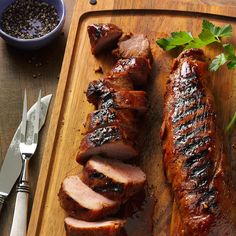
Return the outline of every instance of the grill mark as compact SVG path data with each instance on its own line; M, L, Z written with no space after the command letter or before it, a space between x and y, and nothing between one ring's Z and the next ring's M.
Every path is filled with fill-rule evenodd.
M207 169L209 169L212 165L212 163L209 159L206 163L201 166L200 166L193 168L190 174L190 178L197 178L202 177L207 174L206 173Z
M200 136L197 140L196 138L192 143L186 145L182 148L182 152L186 155L191 155L196 149L205 145L211 141L211 140L210 136L206 136L202 138Z
M179 125L181 126L176 127L174 131L175 133L176 134L189 128L196 123L202 121L208 117L209 117L209 113L207 111L203 113L204 114L199 115L188 121L183 124Z
M191 167L192 165L208 155L209 151L208 149L204 149L204 150L200 152L193 155L190 155L187 160L186 160L184 165L186 166L184 167Z
M117 118L115 112L112 112L107 109L103 109L99 110L95 112L94 113L92 117L92 121L97 124L102 124L112 122L116 120Z
M195 86L191 86L186 88L186 86L181 87L183 88L182 92L179 88L177 89L176 87L175 95L182 96L180 97L184 97L186 98L189 94L192 97L193 96L197 93L201 93L201 92L198 87L197 85L193 85Z
M186 141L190 138L192 138L196 135L205 130L207 126L206 125L205 123L204 125L203 125L198 128L194 130L193 130L185 135L182 135L176 139L175 144L178 145L178 144L188 142Z
M204 108L206 104L205 103L201 103L199 104L195 104L195 105L191 107L186 110L185 110L179 114L175 114L172 120L173 122L174 123L175 123L182 119L188 115L194 114L198 109L202 109Z
M208 184L209 180L210 179L206 178L201 180L200 180L197 185L197 189L200 189L204 187Z
M196 81L197 77L196 73L191 74L193 75L185 76L180 76L178 77L173 85L174 89L175 87L180 88L190 85L188 84L198 83L197 79Z
M100 109L116 108L117 108L117 106L114 101L114 97L113 93L109 92L105 93L105 94L101 96L101 102Z
M103 179L107 177L103 174L95 170L94 170L90 173L89 174L89 179Z
M198 202L199 206L200 204L204 204L206 210L210 210L216 207L217 207L216 196L216 191L214 189L210 189L207 191L202 193L202 195Z
M187 106L191 103L195 101L196 99L197 98L193 97L187 100L183 98L178 98L176 101L175 105L175 109L179 108L180 107Z
M114 183L112 181L108 181L104 184L106 185L100 186L94 186L92 189L96 192L102 193L106 193L113 192L121 194L124 190L124 188L122 184Z
M185 92L186 90L190 91L188 90L194 89L195 91L195 87L199 86L198 85L195 81L195 83L191 82L190 83L182 84L181 82L181 85L179 84L173 86L173 90L175 93L176 94Z
M121 134L119 129L116 127L110 126L112 127L99 128L91 133L88 134L88 139L95 147L100 146L112 140L113 141L117 140L121 138Z
M178 97L180 98L176 98L176 103L175 101L174 107L175 111L176 111L181 108L186 107L190 107L190 105L194 102L198 102L198 104L201 103L201 99L205 98L204 97L202 94L200 97L196 98L197 97L192 97L188 99L182 98Z

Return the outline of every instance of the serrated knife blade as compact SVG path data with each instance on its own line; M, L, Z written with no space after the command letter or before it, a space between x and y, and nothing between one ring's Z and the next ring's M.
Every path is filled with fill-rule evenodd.
M19 176L21 172L22 166L22 161L19 148L20 138L20 134L21 124L20 124L15 133L8 149L0 171L0 212L1 210L4 202L8 195L10 194L11 190ZM48 109L52 96L51 94L46 96L41 99L41 109L39 126L39 130L41 129L45 122ZM33 130L33 122L35 118L35 116L36 102L30 109L27 113L27 120L28 124L27 129L27 134L29 134L34 131ZM27 137L33 136L31 135L27 135ZM30 141L31 140L27 140L27 142Z

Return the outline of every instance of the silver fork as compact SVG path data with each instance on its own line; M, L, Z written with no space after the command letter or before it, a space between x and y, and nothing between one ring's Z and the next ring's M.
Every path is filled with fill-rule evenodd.
M37 147L38 139L39 126L39 122L41 107L40 100L41 102L41 90L39 93L37 104L35 112L35 119L33 123L33 133L31 138L32 142L28 144L27 129L27 95L25 89L24 100L22 118L21 128L20 145L19 145L22 161L22 170L21 175L19 179L19 183L17 187L17 194L15 207L12 226L10 236L25 236L27 231L27 221L28 203L28 199L30 191L29 181L28 168L29 161L32 156L35 152Z

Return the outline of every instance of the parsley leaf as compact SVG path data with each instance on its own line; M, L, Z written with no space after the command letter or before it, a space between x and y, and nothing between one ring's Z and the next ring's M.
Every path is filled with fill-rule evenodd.
M227 58L225 54L224 53L220 53L222 54L217 55L214 60L213 60L209 66L209 70L212 71L217 71L219 68L221 66L227 62Z
M156 41L157 44L166 51L168 51L182 45L184 45L192 41L193 39L192 34L188 32L181 31L179 32L173 32L171 33L171 37L167 38L163 38Z
M210 33L218 40L221 40L218 38L225 37L231 37L232 35L232 26L230 25L226 25L222 27L215 26L215 25L208 21L204 19L202 23L202 27L203 31L206 31Z
M156 42L160 47L166 51L168 51L176 48L182 46L186 49L191 48L200 48L212 43L215 42L221 43L221 38L224 37L228 37L232 36L232 26L230 25L226 25L222 27L216 26L207 20L203 20L202 25L202 30L200 34L199 34L197 38L193 38L191 33L189 32L181 31L177 32L173 32L171 33L171 37L158 39Z
M223 47L225 51L228 55L229 60L230 59L234 59L235 57L234 48L232 44L224 44Z
M196 48L200 48L206 46L206 43L199 38L194 38L193 41L192 41L186 45L184 49Z
M236 112L235 112L231 120L227 126L225 131L227 132L231 131L233 127L236 123Z
M210 65L209 68L210 71L215 71L221 66L227 62L227 65L228 69L232 69L236 68L236 57L234 48L232 44L224 44L223 47L225 52L220 54L217 56L215 58Z

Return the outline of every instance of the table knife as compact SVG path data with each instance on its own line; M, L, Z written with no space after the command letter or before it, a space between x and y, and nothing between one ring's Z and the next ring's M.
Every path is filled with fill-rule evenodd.
M21 172L22 166L22 161L20 151L19 149L21 124L20 124L15 133L8 149L3 163L1 168L0 175L0 212L6 199L10 193L12 188L13 187ZM48 109L52 96L51 94L46 96L41 99L41 109L42 111L40 115L39 130L40 130L45 122ZM35 118L36 102L30 109L27 113L27 119L29 124L29 128L27 129L27 133L33 132L33 131L30 124L32 124Z

